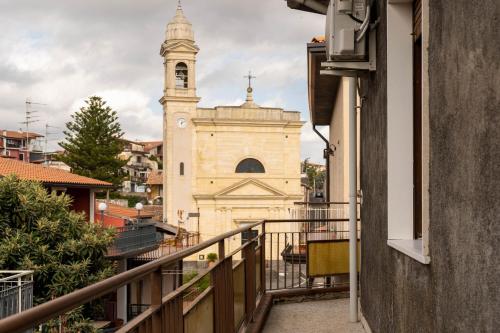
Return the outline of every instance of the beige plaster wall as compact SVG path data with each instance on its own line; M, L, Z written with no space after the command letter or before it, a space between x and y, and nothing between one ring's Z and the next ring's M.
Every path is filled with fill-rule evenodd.
M330 134L329 138L330 144L335 145L336 149L334 155L330 157L330 201L339 202L349 202L349 87L347 78L343 78L338 90L330 124ZM360 171L359 167L360 139L360 114L358 110L357 125L357 178L358 190L360 187ZM360 101L358 95L358 106Z

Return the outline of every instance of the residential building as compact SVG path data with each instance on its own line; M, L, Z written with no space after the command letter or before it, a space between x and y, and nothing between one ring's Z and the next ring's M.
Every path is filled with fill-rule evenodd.
M94 215L96 211L95 202L95 193L101 191L105 191L112 188L112 184L102 181L70 173L59 169L51 168L36 164L28 163L12 159L0 158L0 178L12 174L16 175L20 179L37 181L42 183L46 187L48 191L55 191L59 193L64 193L72 197L71 209L77 212L83 212L91 223L94 221Z
M155 157L159 162L163 162L163 141L147 141L145 142L140 142L145 145L144 146L144 150L149 153L150 159L152 156L154 160Z
M146 191L147 193L147 197L148 201L154 204L159 204L163 202L163 170L153 170L149 175L146 183L147 187Z
M358 113L361 204L361 248L360 299L362 319L373 332L495 332L500 325L496 309L500 306L498 295L500 284L499 260L492 250L500 246L498 218L500 194L497 173L500 160L498 145L500 138L498 111L499 106L500 68L497 54L500 44L489 24L500 17L500 8L497 1L470 2L410 1L382 0L372 1L371 34L376 34L376 71L360 75L358 79L361 109ZM343 90L356 88L345 83L345 77L320 74L328 65L321 44L309 45L309 99L313 124L330 126L330 141L336 142L332 135L342 137L342 119L336 119L335 114L342 111ZM287 0L289 7L326 14L320 9L328 7L329 1L312 1L317 6L308 6L301 1ZM330 189L334 198L336 177L334 169Z
M59 169L66 171L71 172L71 167L69 166L65 163L57 159L58 155L64 154L63 153L63 151L56 151L54 152L45 152L35 160L31 159L30 163L40 164L47 167Z
M18 160L30 162L32 160L43 158L43 154L42 145L40 140L44 136L39 134L31 132L0 130L0 156L12 158Z
M199 232L202 240L266 218L286 218L289 210L295 202L302 200L300 172L300 134L303 123L300 119L300 113L288 111L278 108L263 107L254 102L250 74L246 102L238 106L218 106L214 108L199 108L197 104L200 98L196 96L195 63L199 49L195 42L192 27L179 5L176 15L167 26L166 39L161 48L161 55L164 59L165 69L164 95L160 101L164 108L164 151L165 161L163 179L165 192L164 209L164 218L168 223L181 226L192 232ZM246 236L242 235L229 244L230 248L239 246Z
M122 184L122 191L126 193L145 193L146 189L146 183L149 173L153 170L158 170L158 164L156 161L149 159L149 152L145 149L146 145L144 143L127 140L122 140L124 144L124 148L123 152L119 154L119 158L129 161L123 168L127 175L126 179Z

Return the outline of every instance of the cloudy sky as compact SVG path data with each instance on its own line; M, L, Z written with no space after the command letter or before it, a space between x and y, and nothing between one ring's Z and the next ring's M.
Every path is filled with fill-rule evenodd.
M51 125L50 145L53 149L62 137L61 131L70 115L81 107L85 98L92 95L103 96L118 113L127 138L134 140L157 140L161 138L161 107L158 101L162 93L163 66L159 51L166 25L174 17L177 0L15 0L0 0L0 129L19 129L24 116L26 98L46 104L35 108L40 121L32 125L34 130L45 134L45 124ZM254 98L258 104L302 112L302 120L308 120L307 91L306 44L313 36L323 34L324 20L322 16L290 10L284 0L183 0L184 12L193 25L197 44L200 48L197 65L197 81L198 95L202 98L199 106L212 107L216 105L241 104L244 100L247 81L242 77L250 70L257 76L254 85ZM302 157L321 162L323 145L306 123L302 135Z

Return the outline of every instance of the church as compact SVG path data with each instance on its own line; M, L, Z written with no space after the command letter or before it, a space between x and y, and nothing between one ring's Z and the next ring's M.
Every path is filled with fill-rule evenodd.
M229 230L264 219L280 219L289 218L289 209L293 207L294 202L303 200L300 182L300 134L303 123L300 119L300 113L277 108L261 107L254 101L250 73L245 103L239 106L218 106L214 108L198 108L199 97L196 92L196 57L199 49L195 42L192 26L185 16L179 3L175 16L167 26L165 40L161 47L160 53L164 60L164 85L163 96L160 101L163 107L163 147L164 161L163 186L165 193L163 204L163 218L165 222L184 228L191 232L199 232L201 242ZM230 244L230 249L235 247L251 235L241 235L241 239L234 239L234 244Z

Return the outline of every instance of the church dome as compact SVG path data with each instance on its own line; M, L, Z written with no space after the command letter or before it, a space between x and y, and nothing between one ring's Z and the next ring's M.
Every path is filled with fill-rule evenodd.
M166 40L189 40L194 42L194 34L192 28L192 24L188 21L183 12L180 2L177 8L176 14L172 20L168 23L166 33Z

